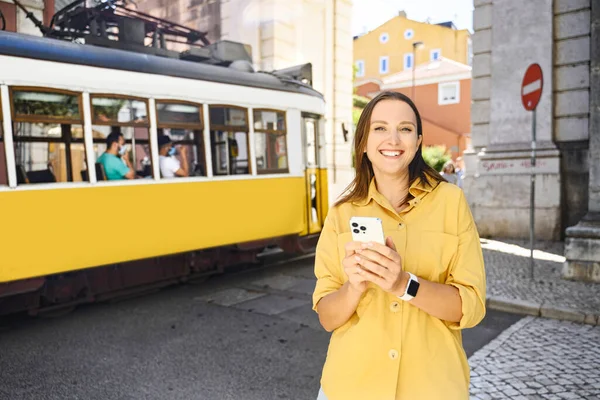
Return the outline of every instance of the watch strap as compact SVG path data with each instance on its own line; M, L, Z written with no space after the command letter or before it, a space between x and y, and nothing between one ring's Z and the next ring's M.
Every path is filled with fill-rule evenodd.
M413 274L409 272L408 271L409 277L409 279L406 286L405 293L401 296L397 297L404 301L409 301L413 299L417 294L419 287L419 282L417 277Z

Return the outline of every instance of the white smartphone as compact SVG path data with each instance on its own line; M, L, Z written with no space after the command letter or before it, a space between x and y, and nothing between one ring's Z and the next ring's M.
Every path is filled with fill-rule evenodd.
M376 242L385 245L385 238L381 219L374 217L351 217L350 222L350 228L352 233L353 241L366 242Z

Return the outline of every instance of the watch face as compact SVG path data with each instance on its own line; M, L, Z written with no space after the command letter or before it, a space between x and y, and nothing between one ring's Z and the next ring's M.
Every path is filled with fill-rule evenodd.
M419 282L412 280L410 280L409 283L407 290L407 294L408 294L414 297L418 294L417 293L419 286Z

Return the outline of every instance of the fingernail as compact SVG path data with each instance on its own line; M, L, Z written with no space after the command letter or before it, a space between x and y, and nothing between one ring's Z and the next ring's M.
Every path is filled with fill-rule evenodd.
M367 246L369 247L373 247L373 243L372 242L368 242Z
M368 244L367 243L363 243L361 246L361 248L365 249L366 247L367 249Z
M362 259L358 256L355 256L355 258L358 262L359 261Z

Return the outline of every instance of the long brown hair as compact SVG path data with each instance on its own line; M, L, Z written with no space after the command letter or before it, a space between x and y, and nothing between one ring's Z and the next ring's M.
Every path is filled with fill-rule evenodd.
M417 123L417 136L423 136L421 117L415 105L410 98L401 93L386 91L379 94L369 102L363 110L357 125L354 141L355 163L355 177L348 187L344 191L345 194L335 203L335 206L348 202L364 200L368 195L369 187L370 183L374 176L372 164L364 152L366 148L370 127L371 116L374 108L378 102L385 100L394 100L401 101L409 105L415 114ZM422 155L422 141L413 159L409 165L409 185L412 185L416 179L420 179L422 183L431 187L435 187L439 182L446 181L437 171L426 163Z

